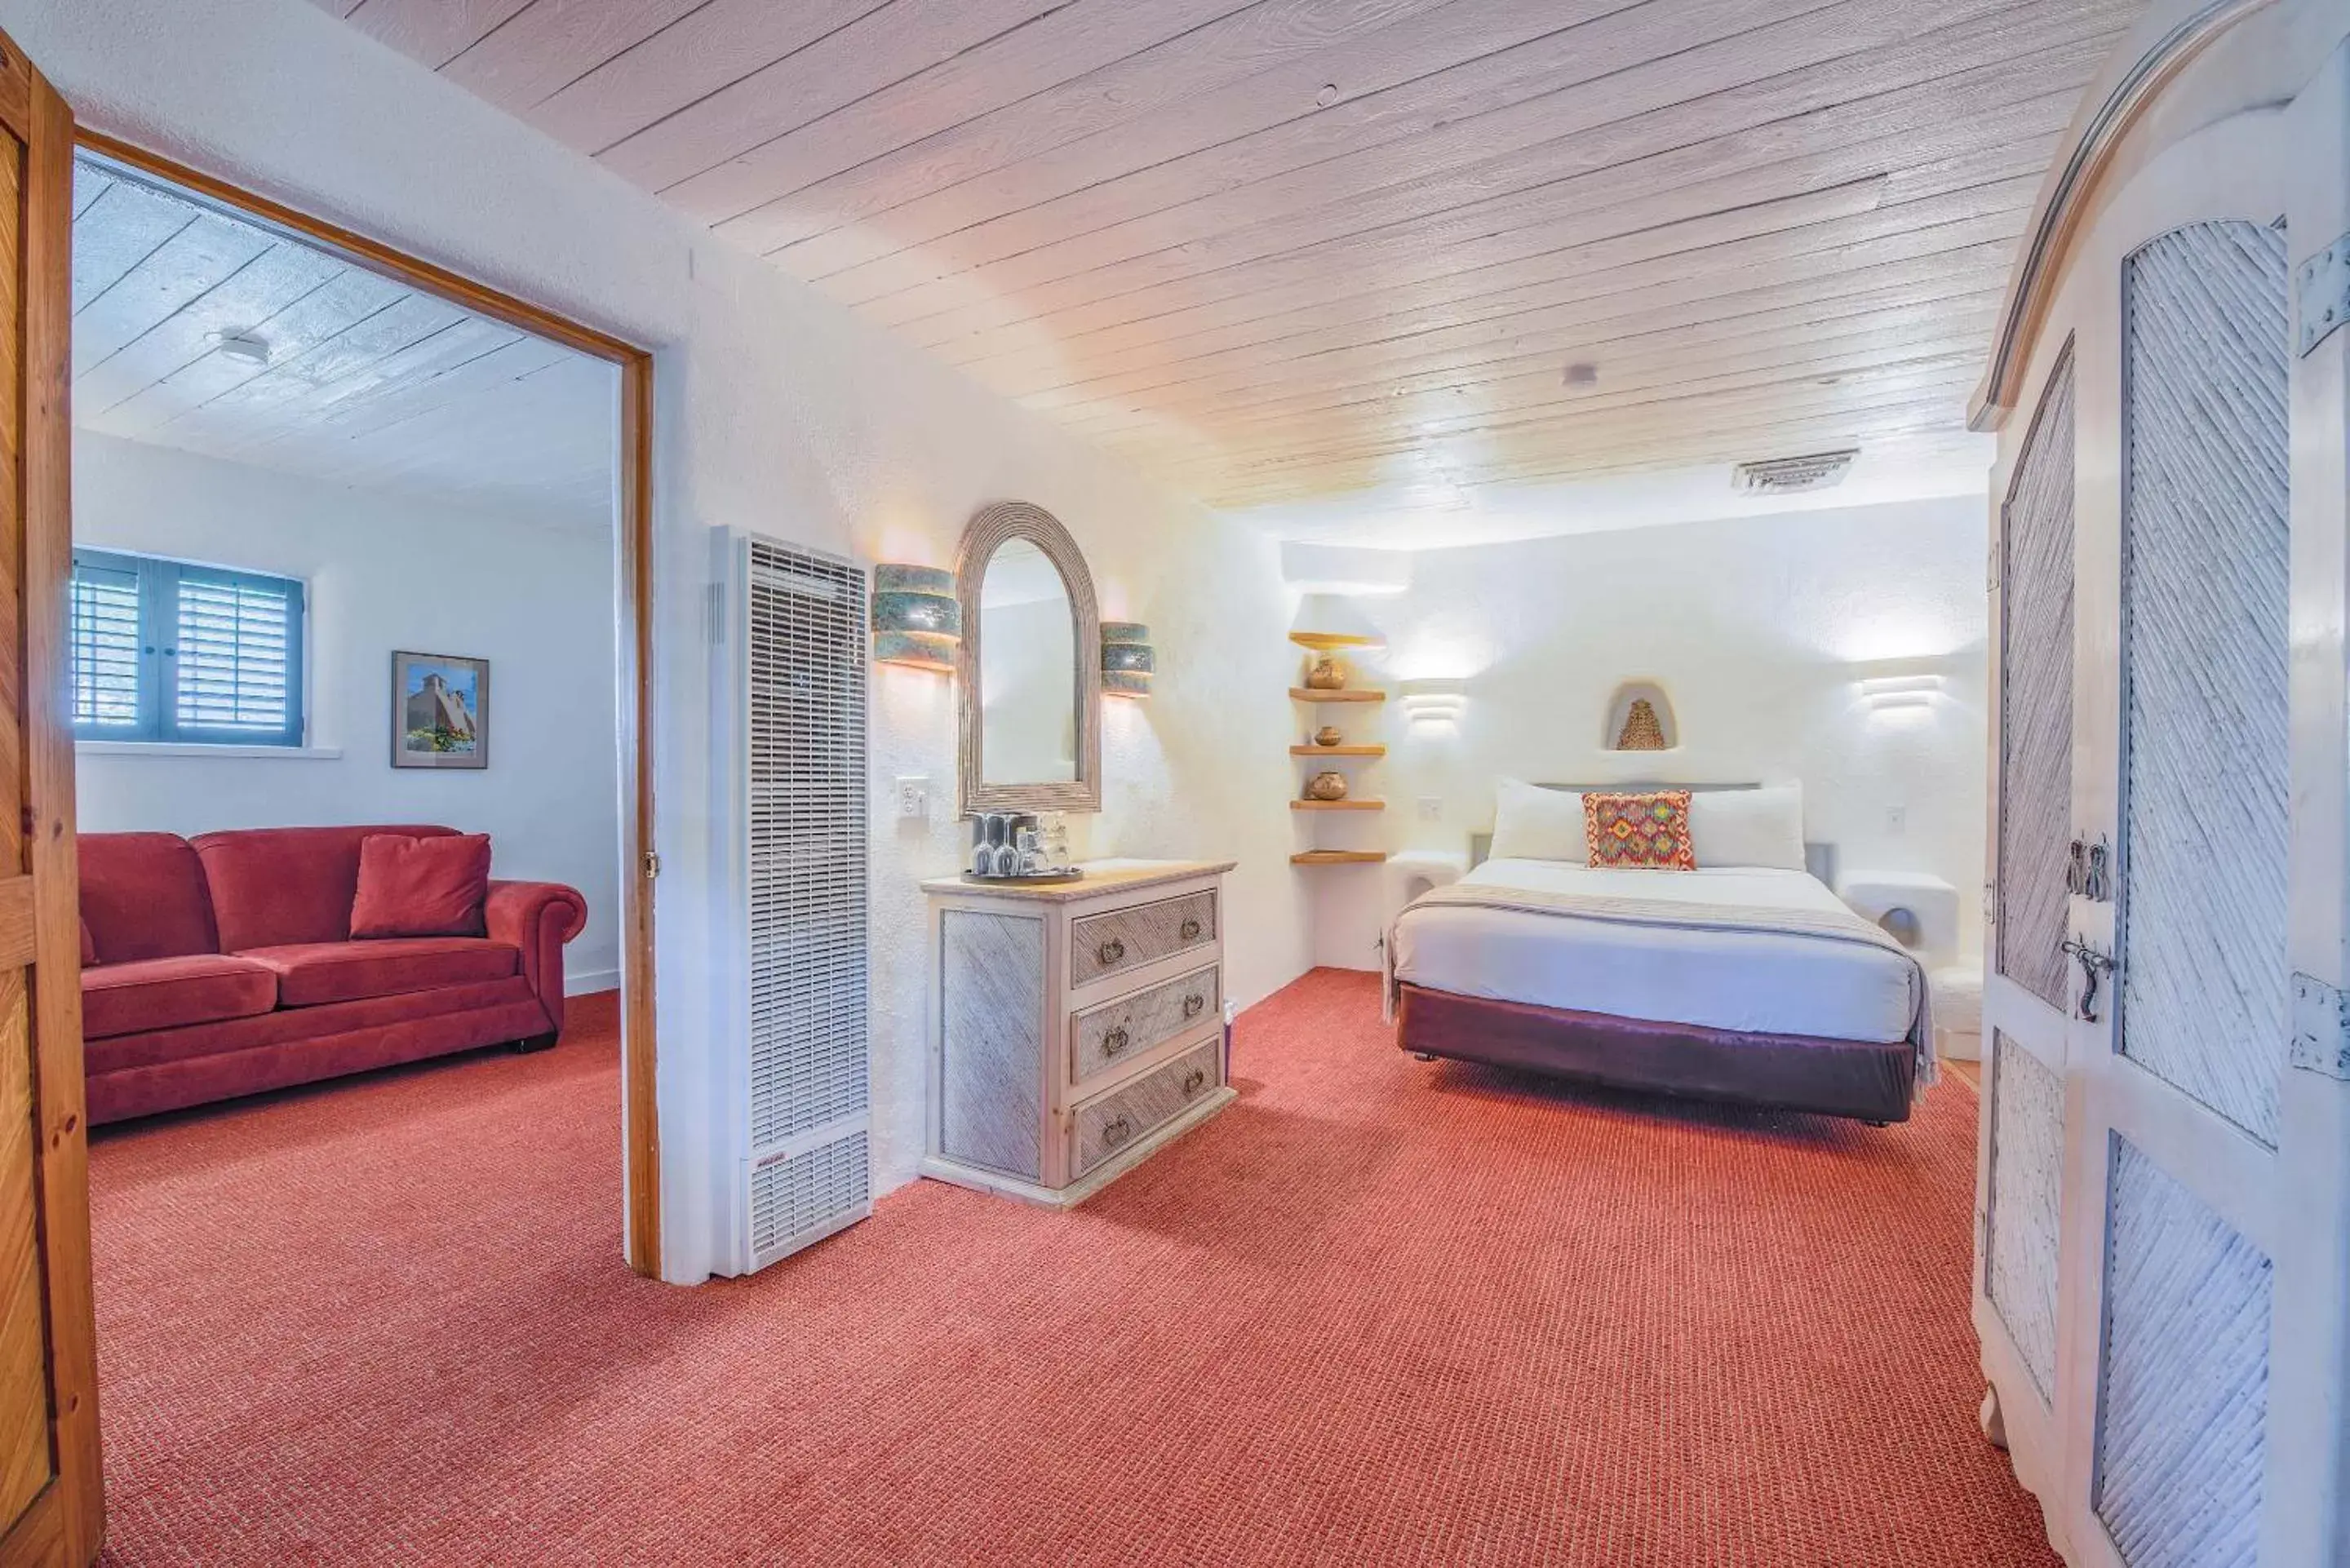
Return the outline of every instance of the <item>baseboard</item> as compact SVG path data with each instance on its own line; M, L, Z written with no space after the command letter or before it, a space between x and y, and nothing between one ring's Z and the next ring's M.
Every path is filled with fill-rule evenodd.
M620 972L617 968L593 971L567 971L564 989L567 997L575 997L588 993L617 990L620 984Z

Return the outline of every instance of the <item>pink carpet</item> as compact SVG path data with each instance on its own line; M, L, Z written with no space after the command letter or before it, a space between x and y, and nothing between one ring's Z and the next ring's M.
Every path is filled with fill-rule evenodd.
M610 1005L579 1005L567 1043L538 1057L484 1054L99 1134L93 1157L110 1562L124 1564L1515 1564L1767 1568L2051 1564L2034 1508L1972 1425L1981 1386L1966 1312L1974 1099L1950 1082L1909 1126L1887 1130L1586 1093L1399 1054L1380 1028L1371 977L1318 971L1246 1014L1235 1052L1241 1102L1074 1214L1061 1216L924 1181L889 1197L873 1220L754 1279L685 1292L632 1279L618 1259L616 1052Z

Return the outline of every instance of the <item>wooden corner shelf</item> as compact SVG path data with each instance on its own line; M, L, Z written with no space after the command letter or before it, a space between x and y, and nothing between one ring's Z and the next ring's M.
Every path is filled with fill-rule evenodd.
M1381 744L1345 744L1327 746L1308 743L1294 745L1290 748L1290 754L1295 757L1379 757L1385 755L1387 748Z
M1315 703L1380 702L1386 700L1387 693L1383 691L1355 689L1327 690L1292 688L1289 694L1294 700Z
M1379 638L1366 635L1302 631L1292 631L1288 638L1293 643L1316 651L1378 647L1382 645Z
M1385 805L1383 801L1346 799L1335 801L1296 799L1290 803L1293 810L1308 811L1382 811Z
M1289 861L1294 867L1384 863L1389 857L1384 851L1311 850L1293 855Z

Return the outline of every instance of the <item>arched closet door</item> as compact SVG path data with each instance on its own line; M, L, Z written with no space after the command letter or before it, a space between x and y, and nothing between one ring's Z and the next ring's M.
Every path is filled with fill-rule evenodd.
M1983 1110L1974 1312L1996 1423L2069 1563L2166 1568L2319 1564L2344 1561L2345 1348L2350 1315L2350 1040L2345 1037L2345 897L2350 897L2350 689L2345 689L2345 379L2350 235L2350 9L2341 0L2153 0L2148 19L2090 96L2025 238L1978 421L2001 432L1993 539L1996 685Z

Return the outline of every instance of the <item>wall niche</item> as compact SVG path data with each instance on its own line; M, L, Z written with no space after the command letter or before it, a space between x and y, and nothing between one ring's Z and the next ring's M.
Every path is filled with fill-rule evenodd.
M1628 680L1618 687L1607 707L1603 732L1598 742L1603 750L1618 752L1667 751L1678 749L1680 742L1674 709L1662 685L1649 680Z

